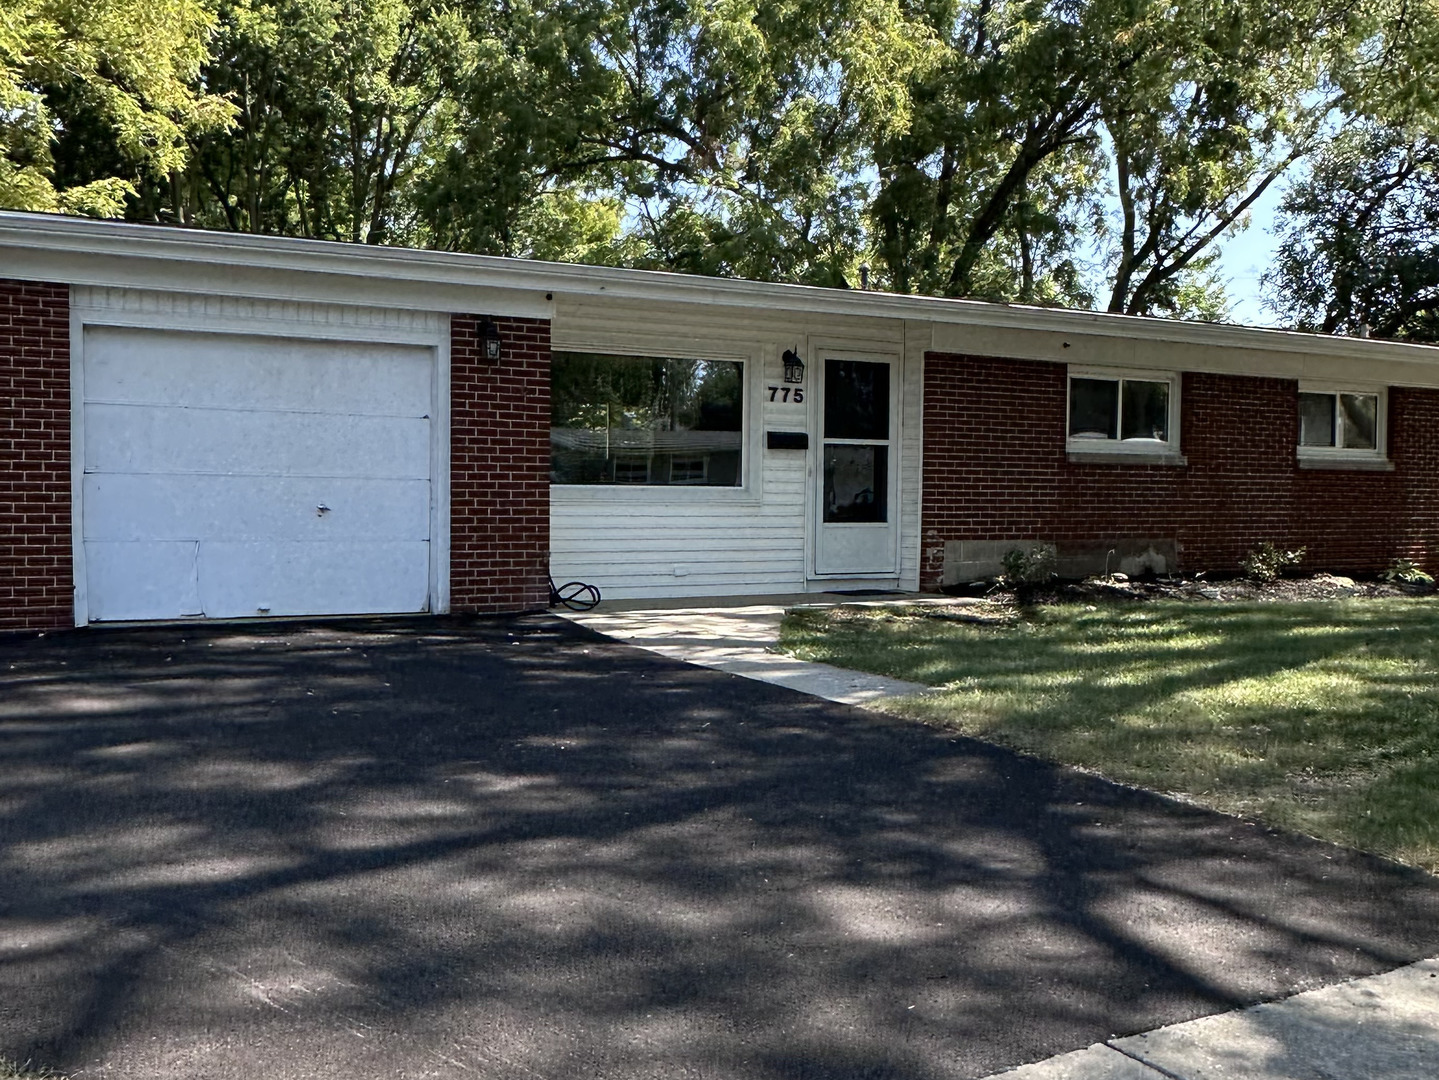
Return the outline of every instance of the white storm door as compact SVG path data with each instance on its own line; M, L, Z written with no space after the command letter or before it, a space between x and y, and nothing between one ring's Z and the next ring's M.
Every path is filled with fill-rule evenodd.
M87 604L89 621L427 611L430 601L431 444L435 351L426 347L88 326L83 338L84 462L82 514Z
M829 356L822 360L819 383L820 442L816 508L815 574L847 577L898 573L898 459L897 364L893 359Z

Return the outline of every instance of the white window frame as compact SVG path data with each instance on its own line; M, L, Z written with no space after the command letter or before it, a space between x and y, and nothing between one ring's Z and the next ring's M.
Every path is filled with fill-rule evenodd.
M1183 464L1180 454L1180 400L1181 372L1171 371L1071 366L1067 369L1065 426L1066 448L1070 457L1080 459L1145 458L1166 463ZM1168 387L1168 440L1159 440L1151 438L1113 439L1080 438L1069 435L1071 407L1072 381L1077 378L1111 381L1121 384L1118 389L1122 409L1122 384L1124 380L1167 383Z
M549 483L551 504L572 505L624 502L638 506L702 503L759 504L762 453L759 435L762 430L760 390L764 366L758 352L679 346L672 344L609 341L601 343L589 338L553 346L553 351L606 354L624 357L736 362L742 365L741 483L733 486L715 486L695 484L641 484L635 483L571 484Z
M1338 436L1338 395L1343 394L1373 396L1377 398L1376 413L1375 448L1371 449L1334 446L1308 446L1299 442L1298 420L1298 399L1296 395L1296 456L1302 464L1342 466L1347 463L1380 466L1387 464L1388 388L1384 386L1328 382L1313 382L1301 381L1298 385L1298 394L1318 394L1333 395L1335 399L1336 441Z

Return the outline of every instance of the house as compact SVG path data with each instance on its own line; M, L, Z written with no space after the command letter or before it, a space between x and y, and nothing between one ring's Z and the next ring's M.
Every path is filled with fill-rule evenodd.
M1164 320L102 222L0 212L0 630L35 630L116 621L354 613L515 611L544 607L547 577L590 580L612 599L933 587L992 573L1005 551L1040 540L1056 545L1063 569L1231 570L1260 541L1307 547L1312 568L1374 572L1400 557L1431 565L1439 558L1439 349Z

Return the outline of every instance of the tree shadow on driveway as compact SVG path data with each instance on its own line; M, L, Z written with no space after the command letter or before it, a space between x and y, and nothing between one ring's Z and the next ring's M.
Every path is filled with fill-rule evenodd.
M1439 881L1366 857L1169 802L961 738L642 653L544 616L531 618L175 627L78 633L0 645L0 1056L45 1063L84 1077L434 1077L961 1078L1439 953Z

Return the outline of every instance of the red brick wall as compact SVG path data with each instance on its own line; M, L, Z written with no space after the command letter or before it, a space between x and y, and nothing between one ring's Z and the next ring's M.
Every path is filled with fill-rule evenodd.
M929 354L925 372L922 584L931 587L940 582L945 541L1030 539L1095 544L1125 539L1175 539L1184 570L1235 571L1243 555L1262 541L1309 548L1304 565L1311 570L1361 572L1381 569L1400 555L1431 565L1439 561L1439 391L1394 388L1389 396L1391 472L1300 470L1296 463L1298 386L1293 380L1186 373L1181 384L1181 449L1186 466L1071 463L1066 455L1066 365L1055 363Z
M495 318L503 343L503 358L497 362L486 361L478 334L483 315L451 316L451 610L458 612L491 612L537 610L546 607L549 530L550 327L546 320Z
M0 280L0 443L0 631L45 630L73 626L73 569L71 532L69 290L67 285Z

